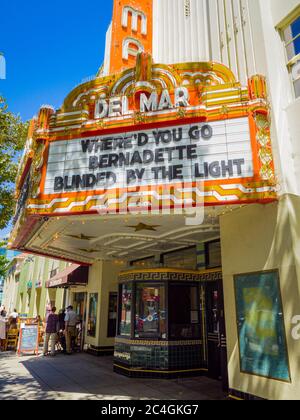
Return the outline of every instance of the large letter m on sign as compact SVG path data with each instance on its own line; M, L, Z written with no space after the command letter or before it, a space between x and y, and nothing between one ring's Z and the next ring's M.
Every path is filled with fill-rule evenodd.
M138 30L138 20L139 16L141 18L142 26L141 31L142 35L147 35L147 18L145 14L141 11L139 11L128 6L125 6L123 10L122 19L122 26L125 28L129 27L128 26L128 17L130 13L132 17L132 28L131 28L133 32L137 32Z
M3 53L0 52L0 79L5 79L6 77L6 63L5 58L3 54Z

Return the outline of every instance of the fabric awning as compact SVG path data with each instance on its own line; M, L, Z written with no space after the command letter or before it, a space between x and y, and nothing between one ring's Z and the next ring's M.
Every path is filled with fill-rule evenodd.
M64 270L57 274L46 282L46 287L51 288L66 287L78 285L86 285L88 282L88 276L89 268L86 266L81 266L77 264L72 264Z

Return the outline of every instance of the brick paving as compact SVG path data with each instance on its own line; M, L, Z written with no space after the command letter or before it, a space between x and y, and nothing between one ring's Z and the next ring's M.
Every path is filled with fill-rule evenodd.
M0 353L0 400L115 400L191 400L195 401L206 400L221 400L225 398L219 382L204 377L196 378L188 378L173 380L156 380L127 378L114 373L112 369L112 357L103 357L99 358L86 354L75 354L71 356L58 355L54 358L27 356L18 357L13 353Z

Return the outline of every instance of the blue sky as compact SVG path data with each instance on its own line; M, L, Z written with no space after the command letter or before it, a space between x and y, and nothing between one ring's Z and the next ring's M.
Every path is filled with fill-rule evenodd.
M95 74L103 61L106 31L111 19L113 0L87 0L83 1L73 0L53 0L45 2L40 0L1 0L0 13L0 50L5 55L7 67L7 80L0 80L0 94L6 97L11 110L21 115L22 119L26 120L35 115L42 104L48 104L59 107L68 93L85 78Z
M85 78L96 74L103 61L106 31L111 20L113 0L87 0L83 1L73 0L52 0L47 2L39 0L1 0L0 13L0 51L4 53L7 68L6 80L0 80L0 94L6 98L11 111L20 115L23 120L27 120L37 113L41 104L50 104L56 108L60 107L68 93ZM7 234L9 228L0 233L0 237Z

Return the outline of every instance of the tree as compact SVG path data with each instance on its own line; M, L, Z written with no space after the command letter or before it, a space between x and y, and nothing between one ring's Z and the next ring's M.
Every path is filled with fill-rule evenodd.
M6 278L9 262L9 261L4 255L0 255L0 278L4 279Z
M28 123L23 123L20 117L15 115L9 111L6 102L3 97L0 96L0 230L6 227L13 215L15 202L14 197L14 186L20 153L24 146L27 137Z
M4 280L7 274L8 268L10 262L6 257L6 255L4 255L0 254L0 283L2 278ZM5 250L7 245L8 244L4 242L0 242L0 250Z

